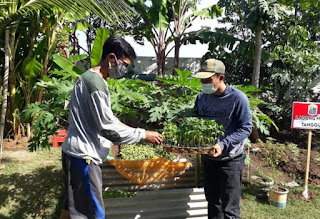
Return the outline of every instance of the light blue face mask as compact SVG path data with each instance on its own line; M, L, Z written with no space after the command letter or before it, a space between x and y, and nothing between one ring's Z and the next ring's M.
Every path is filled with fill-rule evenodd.
M206 84L202 83L202 89L203 93L208 94L213 94L218 90L219 86L219 84L216 89L212 83L210 83ZM220 80L220 76L219 76L217 80Z
M116 59L117 65L117 66L113 68L114 67L111 67L110 61L109 64L109 77L112 78L116 79L120 78L124 76L127 70L127 68Z
M213 84L209 83L211 84L202 84L202 89L203 93L208 94L212 94L216 92L218 88L215 88Z

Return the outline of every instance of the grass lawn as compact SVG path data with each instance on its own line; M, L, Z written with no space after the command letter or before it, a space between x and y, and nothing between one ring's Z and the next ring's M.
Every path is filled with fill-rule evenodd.
M62 185L61 162L60 158L61 154L61 149L52 148L50 152L46 150L31 153L27 151L4 151L4 157L2 163L5 163L5 168L0 171L0 218L3 219L7 218L14 219L37 218L59 218L62 202Z
M59 217L62 201L62 187L61 162L60 158L61 152L60 148L52 148L51 151L40 151L31 153L19 150L14 152L4 151L4 156L3 163L7 166L0 171L0 219L48 218L54 219ZM299 197L302 191L302 188L291 189L288 198L287 207L283 209L272 206L265 201L260 200L250 193L250 189L246 187L243 190L243 198L241 202L241 214L243 219L278 219L285 218L308 219L319 218L320 212L320 188L310 185L310 191L312 191L312 201L302 201Z
M316 219L320 218L320 188L311 185L308 190L313 192L312 197L313 197L310 201L306 201L299 198L303 190L303 187L289 188L290 192L288 195L287 205L285 208L281 208L269 205L267 200L257 199L254 195L250 194L249 188L245 187L242 192L243 196L241 203L241 218L248 219Z

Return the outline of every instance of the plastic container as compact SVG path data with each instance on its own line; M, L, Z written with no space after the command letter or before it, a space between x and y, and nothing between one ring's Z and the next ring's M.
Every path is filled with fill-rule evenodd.
M275 206L280 207L286 207L287 197L287 193L288 195L289 191L288 189L281 187L276 188L278 189L272 188L271 189L269 195L269 203Z

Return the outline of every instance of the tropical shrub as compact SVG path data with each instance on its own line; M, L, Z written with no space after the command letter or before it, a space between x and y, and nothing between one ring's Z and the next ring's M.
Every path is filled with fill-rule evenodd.
M70 99L72 88L73 90L74 83L73 81L63 80L59 80L55 78L48 81L43 81L36 84L41 88L44 88L48 91L45 96L45 100L41 102L36 102L32 104L27 105L21 113L20 117L22 121L27 122L32 122L32 127L33 137L28 141L30 142L29 149L30 151L34 151L40 148L50 148L49 136L56 134L59 127L67 126L68 122L67 120L68 116L68 108L64 106L66 105L66 101Z
M257 98L253 95L251 94L258 93L260 90L251 85L249 86L243 86L239 85L234 87L240 90L248 96L252 115L252 120L254 124L260 131L262 133L267 136L270 134L270 127L273 126L278 132L278 128L277 126L272 119L261 110L261 106L266 105L268 104L266 102L262 100Z

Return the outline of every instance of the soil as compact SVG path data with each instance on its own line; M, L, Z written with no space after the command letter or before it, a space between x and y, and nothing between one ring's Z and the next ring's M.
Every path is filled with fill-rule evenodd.
M3 151L13 151L26 150L29 144L28 142L28 138L24 137L17 141L16 141L12 139L8 138L4 139L3 142Z
M252 144L249 152L250 162L248 166L246 165L243 173L244 177L251 175L255 175L260 174L272 176L276 182L283 184L294 181L303 186L305 176L307 153L307 135L303 134L300 141L296 141L299 151L296 155L289 149L287 148L279 154L277 167L271 168L268 162L269 155L267 153L269 149L266 143L256 143ZM309 176L309 182L317 186L320 186L320 130L312 133L313 134ZM26 157L27 149L29 144L27 138L23 138L17 142L11 139L4 139L3 144L3 156L2 163L4 164L13 157L18 158ZM288 141L292 142L295 137L283 134L286 137L279 138L284 142ZM277 143L270 149L275 149L277 155Z
M1 160L0 167L0 169L5 167L6 164L11 162L13 160L23 160L32 159L33 156L36 156L36 154L30 154L28 151L28 147L29 143L28 142L28 138L24 137L21 140L17 141L15 141L12 139L7 138L3 140L3 156ZM0 174L1 176L1 171Z
M275 168L271 168L267 161L270 155L265 153L270 153L270 149L274 149L278 146L276 142L273 147L267 147L267 143L256 143L252 144L249 154L250 158L250 163L249 167L245 165L244 176L250 171L250 175L253 175L261 173L272 176L275 180L275 182L283 184L294 181L302 185L304 184L305 174L306 174L307 152L307 143L308 139L307 132L299 133L299 136L295 135L295 132L290 133L278 133L277 139L280 139L281 142L292 142L296 144L298 149L298 154L295 155L287 146L282 153L278 151L278 163ZM313 130L312 140L311 147L311 151L309 173L309 182L317 186L320 186L320 130Z

